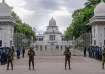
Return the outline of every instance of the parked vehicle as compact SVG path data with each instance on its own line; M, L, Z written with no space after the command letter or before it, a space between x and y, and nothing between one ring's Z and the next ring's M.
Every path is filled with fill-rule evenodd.
M9 47L0 47L0 61L1 65L5 65L7 62L7 54Z

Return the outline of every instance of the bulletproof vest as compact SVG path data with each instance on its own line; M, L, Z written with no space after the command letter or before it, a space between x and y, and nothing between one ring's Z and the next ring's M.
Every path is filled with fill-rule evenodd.
M12 60L12 59L13 54L11 50L9 53L8 51L8 59L11 60Z
M65 52L65 56L68 57L72 56L71 55L71 53L69 52Z
M34 51L29 51L29 56L32 57L34 56Z

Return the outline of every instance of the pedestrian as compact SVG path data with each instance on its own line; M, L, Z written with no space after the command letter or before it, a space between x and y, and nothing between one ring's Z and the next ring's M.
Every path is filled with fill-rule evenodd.
M66 47L65 52L64 50L65 60L65 68L66 70L67 63L68 61L69 71L71 69L70 66L70 64L71 52L69 49L69 47Z
M17 54L17 59L20 59L20 49L18 49L16 50Z
M35 53L33 49L34 48L30 48L28 51L29 61L29 70L31 70L31 63L33 67L33 71L34 69L34 59Z
M87 56L86 51L87 51L85 46L84 51L84 57L86 57Z
M26 48L23 48L22 51L22 56L24 59L25 49Z
M102 52L102 69L104 69L105 59L105 47L104 50Z
M9 70L9 64L11 64L11 68L13 71L13 52L12 48L10 48L7 55L7 70Z

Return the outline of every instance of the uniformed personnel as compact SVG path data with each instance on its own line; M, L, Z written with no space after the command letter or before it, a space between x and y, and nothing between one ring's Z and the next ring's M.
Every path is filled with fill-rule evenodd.
M102 69L104 69L105 59L105 47L104 50L102 52Z
M10 48L7 55L7 70L9 70L9 64L11 64L11 68L13 71L13 54L14 50L13 52L12 48Z
M32 62L33 69L34 71L34 59L35 53L33 49L34 48L30 48L28 52L29 60L29 70L31 70L31 64Z
M64 50L65 60L65 68L66 70L67 63L68 61L69 70L70 68L70 64L71 52L69 49L69 47L66 47L65 52Z

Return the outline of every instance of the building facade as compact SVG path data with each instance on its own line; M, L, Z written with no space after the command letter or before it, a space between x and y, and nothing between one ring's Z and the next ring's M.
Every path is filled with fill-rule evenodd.
M65 49L65 47L71 47L72 45L72 41L66 41L64 40L64 36L62 34L58 29L58 25L57 27L56 22L54 18L52 17L50 21L49 20L49 25L47 27L46 33L45 31L44 34L38 35L36 38L36 42L34 43L36 54L39 55L45 56L49 55L54 56L63 55L63 53Z
M5 2L4 0L3 0L1 4L0 2L0 47L8 47L13 46L13 38L14 30L15 20L11 15L12 11L12 7L8 6Z
M92 27L92 44L93 46L97 46L101 47L105 46L105 4L102 0L96 7L94 11L94 15L90 20L90 24Z

